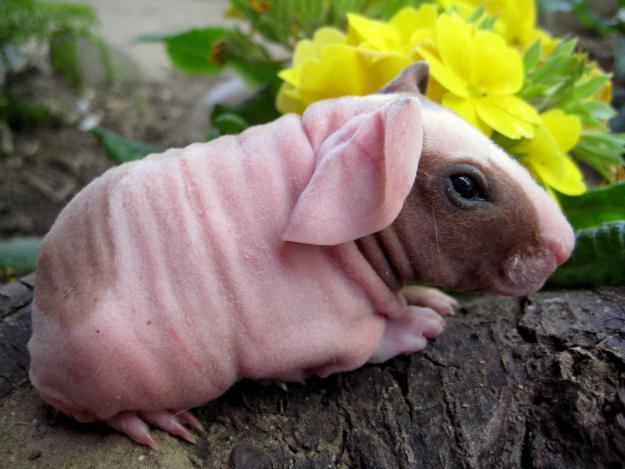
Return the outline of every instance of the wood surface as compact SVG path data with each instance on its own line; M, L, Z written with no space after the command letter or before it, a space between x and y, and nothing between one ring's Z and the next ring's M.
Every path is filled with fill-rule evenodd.
M479 296L465 297L458 315L449 319L445 333L423 352L325 379L310 379L306 386L289 385L287 390L248 381L241 382L223 396L194 411L207 428L196 447L173 439L167 451L183 451L189 467L294 468L357 467L369 468L462 467L556 467L625 467L625 287L590 290L544 292L520 299ZM30 276L0 288L0 401L29 386L26 373L28 362L26 346L30 331L29 307L35 277ZM81 439L81 427L58 415L54 426L73 440ZM102 425L88 431L89 439L100 433L103 438L113 434ZM50 420L51 411L41 404L42 421ZM80 455L65 455L67 463L81 461ZM121 436L113 442L117 445L133 445ZM33 462L46 462L40 451ZM156 437L169 438L155 430ZM156 462L161 456L149 453Z

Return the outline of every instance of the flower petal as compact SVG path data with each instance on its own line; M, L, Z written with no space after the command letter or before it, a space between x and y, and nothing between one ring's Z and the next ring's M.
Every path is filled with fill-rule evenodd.
M394 78L405 68L414 62L411 58L404 55L396 54L389 54L377 59L373 59L367 67L368 73L367 71L368 78L367 87L365 93L375 93Z
M534 135L535 124L539 122L536 112L531 106L519 98L512 96L490 96L476 100L475 106L478 116L486 122L486 124L505 136L514 139L518 139L522 137L528 138L532 138Z
M531 169L546 186L551 187L562 193L576 195L585 191L582 173L572 160L560 150L558 141L545 125L541 123L536 129L534 138L522 141L514 153L525 154L521 159L523 163Z
M346 40L346 35L337 29L329 27L323 27L316 31L312 40L305 39L298 42L293 54L293 67L299 67L311 60L318 60L324 47L331 44L340 43L344 43Z
M299 94L296 88L287 83L283 83L276 98L276 107L282 114L291 113L289 112L302 113L305 109L305 104L299 98Z
M353 94L359 95L364 94L368 78L362 66L362 60L356 48L340 44L334 44L324 48L321 55L321 60L308 62L302 67L299 86L307 104L320 99Z
M331 44L344 42L347 38L345 34L341 31L335 28L329 27L322 27L315 32L313 40L319 49L327 45Z
M520 55L517 51L507 45L502 37L490 31L478 31L475 36L473 52L472 84L481 91L491 94L501 94L505 95L514 94L521 89L524 79L523 63Z
M423 33L423 30L434 30L436 24L437 14L437 10L435 6L430 4L422 4L418 10L410 6L402 8L392 17L389 23L397 30L400 36L402 44L410 43L416 31Z
M310 61L299 69L299 80L297 84L302 101L307 105L318 100L347 95L362 95L374 93L412 62L410 58L403 55L386 53L358 48L342 44L332 44L323 49L321 59L317 61ZM280 76L290 78L288 70L281 72Z
M282 70L278 74L279 78L288 83L296 87L300 84L301 71L301 67L293 67Z
M505 36L509 44L520 46L524 48L533 42L534 29L536 25L536 7L535 0L504 0L502 8L497 12L489 10L491 14L501 14L500 21L505 25Z
M486 125L484 121L480 119L476 112L474 102L471 98L459 97L447 92L443 97L442 101L442 105L454 111L471 124L475 126L486 135L490 135L492 132L491 128Z
M563 153L556 151L548 155L544 155L540 158L536 158L532 154L529 159L524 161L539 177L543 181L545 185L549 186L564 194L571 195L578 195L585 192L586 188L583 179L582 173L572 160Z
M313 41L305 39L298 42L293 54L292 62L294 67L298 67L310 60L316 60L319 56L319 52Z
M472 74L473 39L474 33L472 26L467 23L458 15L452 15L444 14L439 17L436 26L436 37L437 49L440 55L442 63L449 72L457 77L462 77L467 81Z
M541 114L541 118L546 129L550 132L557 142L559 148L562 152L566 153L572 149L577 143L581 134L581 121L577 116L565 114L561 109L553 109Z
M450 69L443 64L437 54L429 44L425 44L417 47L417 53L427 61L430 67L430 74L445 88L457 96L465 97L469 97L470 93L469 93L466 80L456 74Z
M357 14L351 13L347 13L348 23L348 42L352 45L360 45L365 42L371 48L381 51L389 51L398 50L401 44L399 31L389 23L373 20Z

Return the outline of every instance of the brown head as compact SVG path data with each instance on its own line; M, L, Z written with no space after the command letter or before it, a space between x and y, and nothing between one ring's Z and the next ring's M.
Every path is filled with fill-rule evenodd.
M420 96L423 117L423 147L414 184L397 218L390 227L359 241L360 247L381 276L394 289L404 280L415 280L460 290L480 290L509 295L522 295L538 290L557 266L568 258L574 246L574 236L571 227L555 203L541 187L536 184L525 169L479 131L453 112L433 103L423 96L428 79L428 65L420 62L409 66L394 80L382 89L381 93Z

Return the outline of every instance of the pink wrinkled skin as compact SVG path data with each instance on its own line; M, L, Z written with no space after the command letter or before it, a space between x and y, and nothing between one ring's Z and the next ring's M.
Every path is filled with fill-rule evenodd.
M186 410L218 397L240 378L301 382L311 375L325 376L423 349L427 341L443 332L442 314L451 314L456 301L435 290L414 286L404 294L389 286L397 274L423 264L419 279L457 288L477 278L467 266L468 275L455 275L458 255L450 254L438 242L448 234L433 231L410 214L432 216L431 206L402 208L414 185L425 140L445 157L493 165L500 157L480 157L479 149L495 155L495 146L460 119L433 109L428 135L424 135L424 108L419 98L398 94L379 94L361 98L351 97L316 103L302 116L287 115L272 123L208 143L196 144L112 169L79 193L61 214L42 245L33 310L33 336L29 344L32 382L45 401L80 421L102 420L141 443L156 447L144 421L194 442L182 424L200 426ZM569 255L573 245L571 230L555 205L513 161L497 169L518 176L529 204L548 210L535 218L544 228L530 230L534 240L548 239L553 246L540 254L522 244L500 254L505 259L502 279L487 284L497 291L519 294L541 286L545 276ZM393 242L409 229L422 234L422 245L406 243L405 252ZM376 256L393 264L393 275L376 265ZM445 223L444 213L458 210L447 203L438 214L439 224ZM389 243L382 249L370 235L380 232ZM472 149L461 155L454 146ZM447 139L458 128L458 137Z
M398 315L404 307L381 281L352 242L329 246L288 242L281 238L310 238L312 242L340 243L387 226L397 214L414 178L420 145L419 115L416 98L405 98L380 107L386 99L366 103L376 111L343 127L347 115L322 116L331 120L322 131L313 125L314 107L302 120L290 114L267 126L251 129L239 137L226 137L210 144L197 144L113 169L87 187L67 206L46 238L41 257L33 315L34 334L30 343L32 382L46 400L81 421L106 419L127 408L152 410L193 407L218 396L241 377L300 381L312 373L324 376L336 371L360 366L372 356L382 337L386 315ZM351 145L357 150L361 140L349 142L354 133L374 152L394 161L389 170L382 168L387 162L373 154L353 152L353 164L331 160L336 146ZM398 138L392 131L411 131L411 138ZM359 178L351 173L362 164L366 169ZM387 119L402 121L389 132ZM337 218L350 212L344 225ZM378 191L388 198L380 205ZM300 196L305 190L311 192L310 198ZM333 132L340 127L346 135ZM315 160L316 151L325 155Z

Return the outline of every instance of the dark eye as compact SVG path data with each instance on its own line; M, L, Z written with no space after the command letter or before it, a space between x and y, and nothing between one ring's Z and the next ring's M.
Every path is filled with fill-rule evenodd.
M450 179L453 190L464 199L471 201L482 201L486 199L480 186L470 175L452 175Z
M485 207L488 204L492 203L491 197L492 182L489 182L483 172L478 168L472 165L466 164L459 164L450 169L450 171L446 173L444 186L448 200L457 207L464 210L471 210Z

